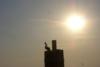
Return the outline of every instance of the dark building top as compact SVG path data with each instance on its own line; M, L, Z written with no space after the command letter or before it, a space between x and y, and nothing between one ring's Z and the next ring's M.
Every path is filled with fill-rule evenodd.
M46 50L44 55L46 56L44 56L45 60L44 58L45 63L45 67L64 67L64 59L63 50L59 49L57 49L57 47L56 40L52 40L52 50L48 47L46 43L45 44L45 48Z

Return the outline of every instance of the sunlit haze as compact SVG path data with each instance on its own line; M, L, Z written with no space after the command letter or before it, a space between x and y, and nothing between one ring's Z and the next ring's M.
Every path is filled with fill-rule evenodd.
M44 42L47 42L48 46L52 46L51 40L57 40L57 48L59 49L63 49L64 51L64 61L65 67L100 67L100 0L0 0L0 67L45 67L44 64L44 54L45 48L44 50L45 45Z

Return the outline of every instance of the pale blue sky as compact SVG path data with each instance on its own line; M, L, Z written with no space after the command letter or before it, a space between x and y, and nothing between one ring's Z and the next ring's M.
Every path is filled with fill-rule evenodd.
M44 58L43 54L44 50L44 46L43 42L46 41L50 44L52 39L56 39L58 42L58 47L64 49L65 56L64 54L65 60L65 67L81 67L81 64L84 63L85 67L100 67L100 43L100 35L99 37L100 32L99 27L100 29L100 18L99 20L100 14L100 0L57 0L0 0L0 67L44 67ZM81 12L85 14L88 20L89 19L90 20L89 25L86 29L86 31L79 35L78 34L76 39L73 38L73 37L64 25L62 24L65 16L67 15L71 8L70 9L70 5L73 1L76 5L76 8L78 12ZM70 47L71 42L75 43L74 48Z

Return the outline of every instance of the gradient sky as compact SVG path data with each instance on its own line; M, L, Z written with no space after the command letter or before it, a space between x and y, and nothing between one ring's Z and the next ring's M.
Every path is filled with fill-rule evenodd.
M52 39L56 39L58 42L58 48L60 48L64 49L65 56L64 54L65 60L65 67L83 67L81 66L88 67L100 67L100 35L99 37L100 31L100 7L100 0L0 0L0 67L44 67L44 40L45 42L46 40L50 47L51 41ZM74 5L75 10L85 15L89 21L87 22L88 24L84 32L77 34L71 34L68 30L63 23L64 20L67 15L73 8Z

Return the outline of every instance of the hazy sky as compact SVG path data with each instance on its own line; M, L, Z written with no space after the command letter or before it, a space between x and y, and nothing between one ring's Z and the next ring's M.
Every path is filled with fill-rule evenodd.
M84 66L85 67L100 67L100 35L99 37L100 31L100 7L100 0L0 0L0 67L44 67L44 40L45 42L46 40L50 47L51 41L52 39L56 39L58 42L58 47L64 49L65 67L82 67L83 64ZM73 4L75 7L76 11L77 11L85 15L89 21L87 22L88 24L84 31L84 32L77 34L72 34L68 31L67 27L63 24L63 22L65 19L65 18L69 12L73 12L71 11Z

